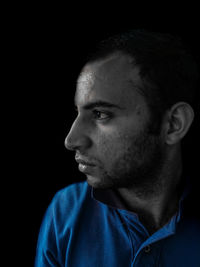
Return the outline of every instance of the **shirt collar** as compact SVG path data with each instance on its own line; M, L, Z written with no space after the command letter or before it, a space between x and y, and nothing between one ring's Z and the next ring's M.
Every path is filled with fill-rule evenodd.
M93 188L92 186L91 193L91 198L100 203L101 204L106 205L112 208L114 208L121 211L122 213L129 214L133 216L138 217L137 214L131 211L127 210L120 198L120 197L117 192L113 189L101 189ZM176 215L176 222L179 222L181 218L183 209L184 201L186 197L187 197L191 190L191 184L189 179L187 178L189 177L183 177L183 188L181 196L179 202L179 208Z

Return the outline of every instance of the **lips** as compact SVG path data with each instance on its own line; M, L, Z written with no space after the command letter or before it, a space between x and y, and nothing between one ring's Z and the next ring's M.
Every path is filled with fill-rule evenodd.
M77 162L77 163L88 166L95 166L95 164L91 161L87 159L84 159L80 157L75 157L75 159Z
M78 169L79 167L79 171L84 172L82 173L88 174L92 172L95 166L96 165L91 162L91 161L80 159L82 158L75 158L77 162L78 164L79 162Z
M88 174L92 172L93 172L93 171L96 166L96 164L91 160L90 160L87 158L79 157L81 156L77 155L76 154L75 159L79 165L78 164L79 171L84 172L82 173Z

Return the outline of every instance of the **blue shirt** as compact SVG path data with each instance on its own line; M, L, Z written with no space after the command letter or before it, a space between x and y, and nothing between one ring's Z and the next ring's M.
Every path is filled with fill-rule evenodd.
M70 185L58 192L53 199L47 210L42 223L38 240L37 252L35 262L35 267L59 266L76 267L126 267L130 266L139 267L157 266L168 267L200 267L200 227L198 222L192 219L183 219L181 213L181 202L180 200L179 210L170 220L166 225L150 236L148 232L139 220L137 214L124 209L122 205L112 190L96 190L91 187L84 181L79 183Z

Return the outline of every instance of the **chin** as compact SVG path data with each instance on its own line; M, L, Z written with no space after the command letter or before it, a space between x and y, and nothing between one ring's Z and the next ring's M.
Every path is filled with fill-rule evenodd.
M88 175L87 176L87 180L86 180L88 184L94 188L99 189L108 189L113 187L113 183L112 185L108 182L105 181L99 177Z
M95 176L89 175L87 175L87 179L86 180L89 185L95 188L101 188L101 182L99 178Z

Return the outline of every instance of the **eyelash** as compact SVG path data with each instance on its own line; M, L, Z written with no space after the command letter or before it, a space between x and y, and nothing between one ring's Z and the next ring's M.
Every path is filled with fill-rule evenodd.
M113 115L109 112L102 111L94 109L93 111L92 109L92 114L94 119L97 120L102 121L103 120L107 120L111 118L112 116ZM98 114L103 114L107 117L103 118L98 118ZM75 112L78 113L78 110L75 106Z
M94 110L92 111L94 118L94 119L99 120L106 120L111 118L111 114L108 112L96 110ZM99 115L103 115L102 114L106 116L103 118L99 118L98 114Z

